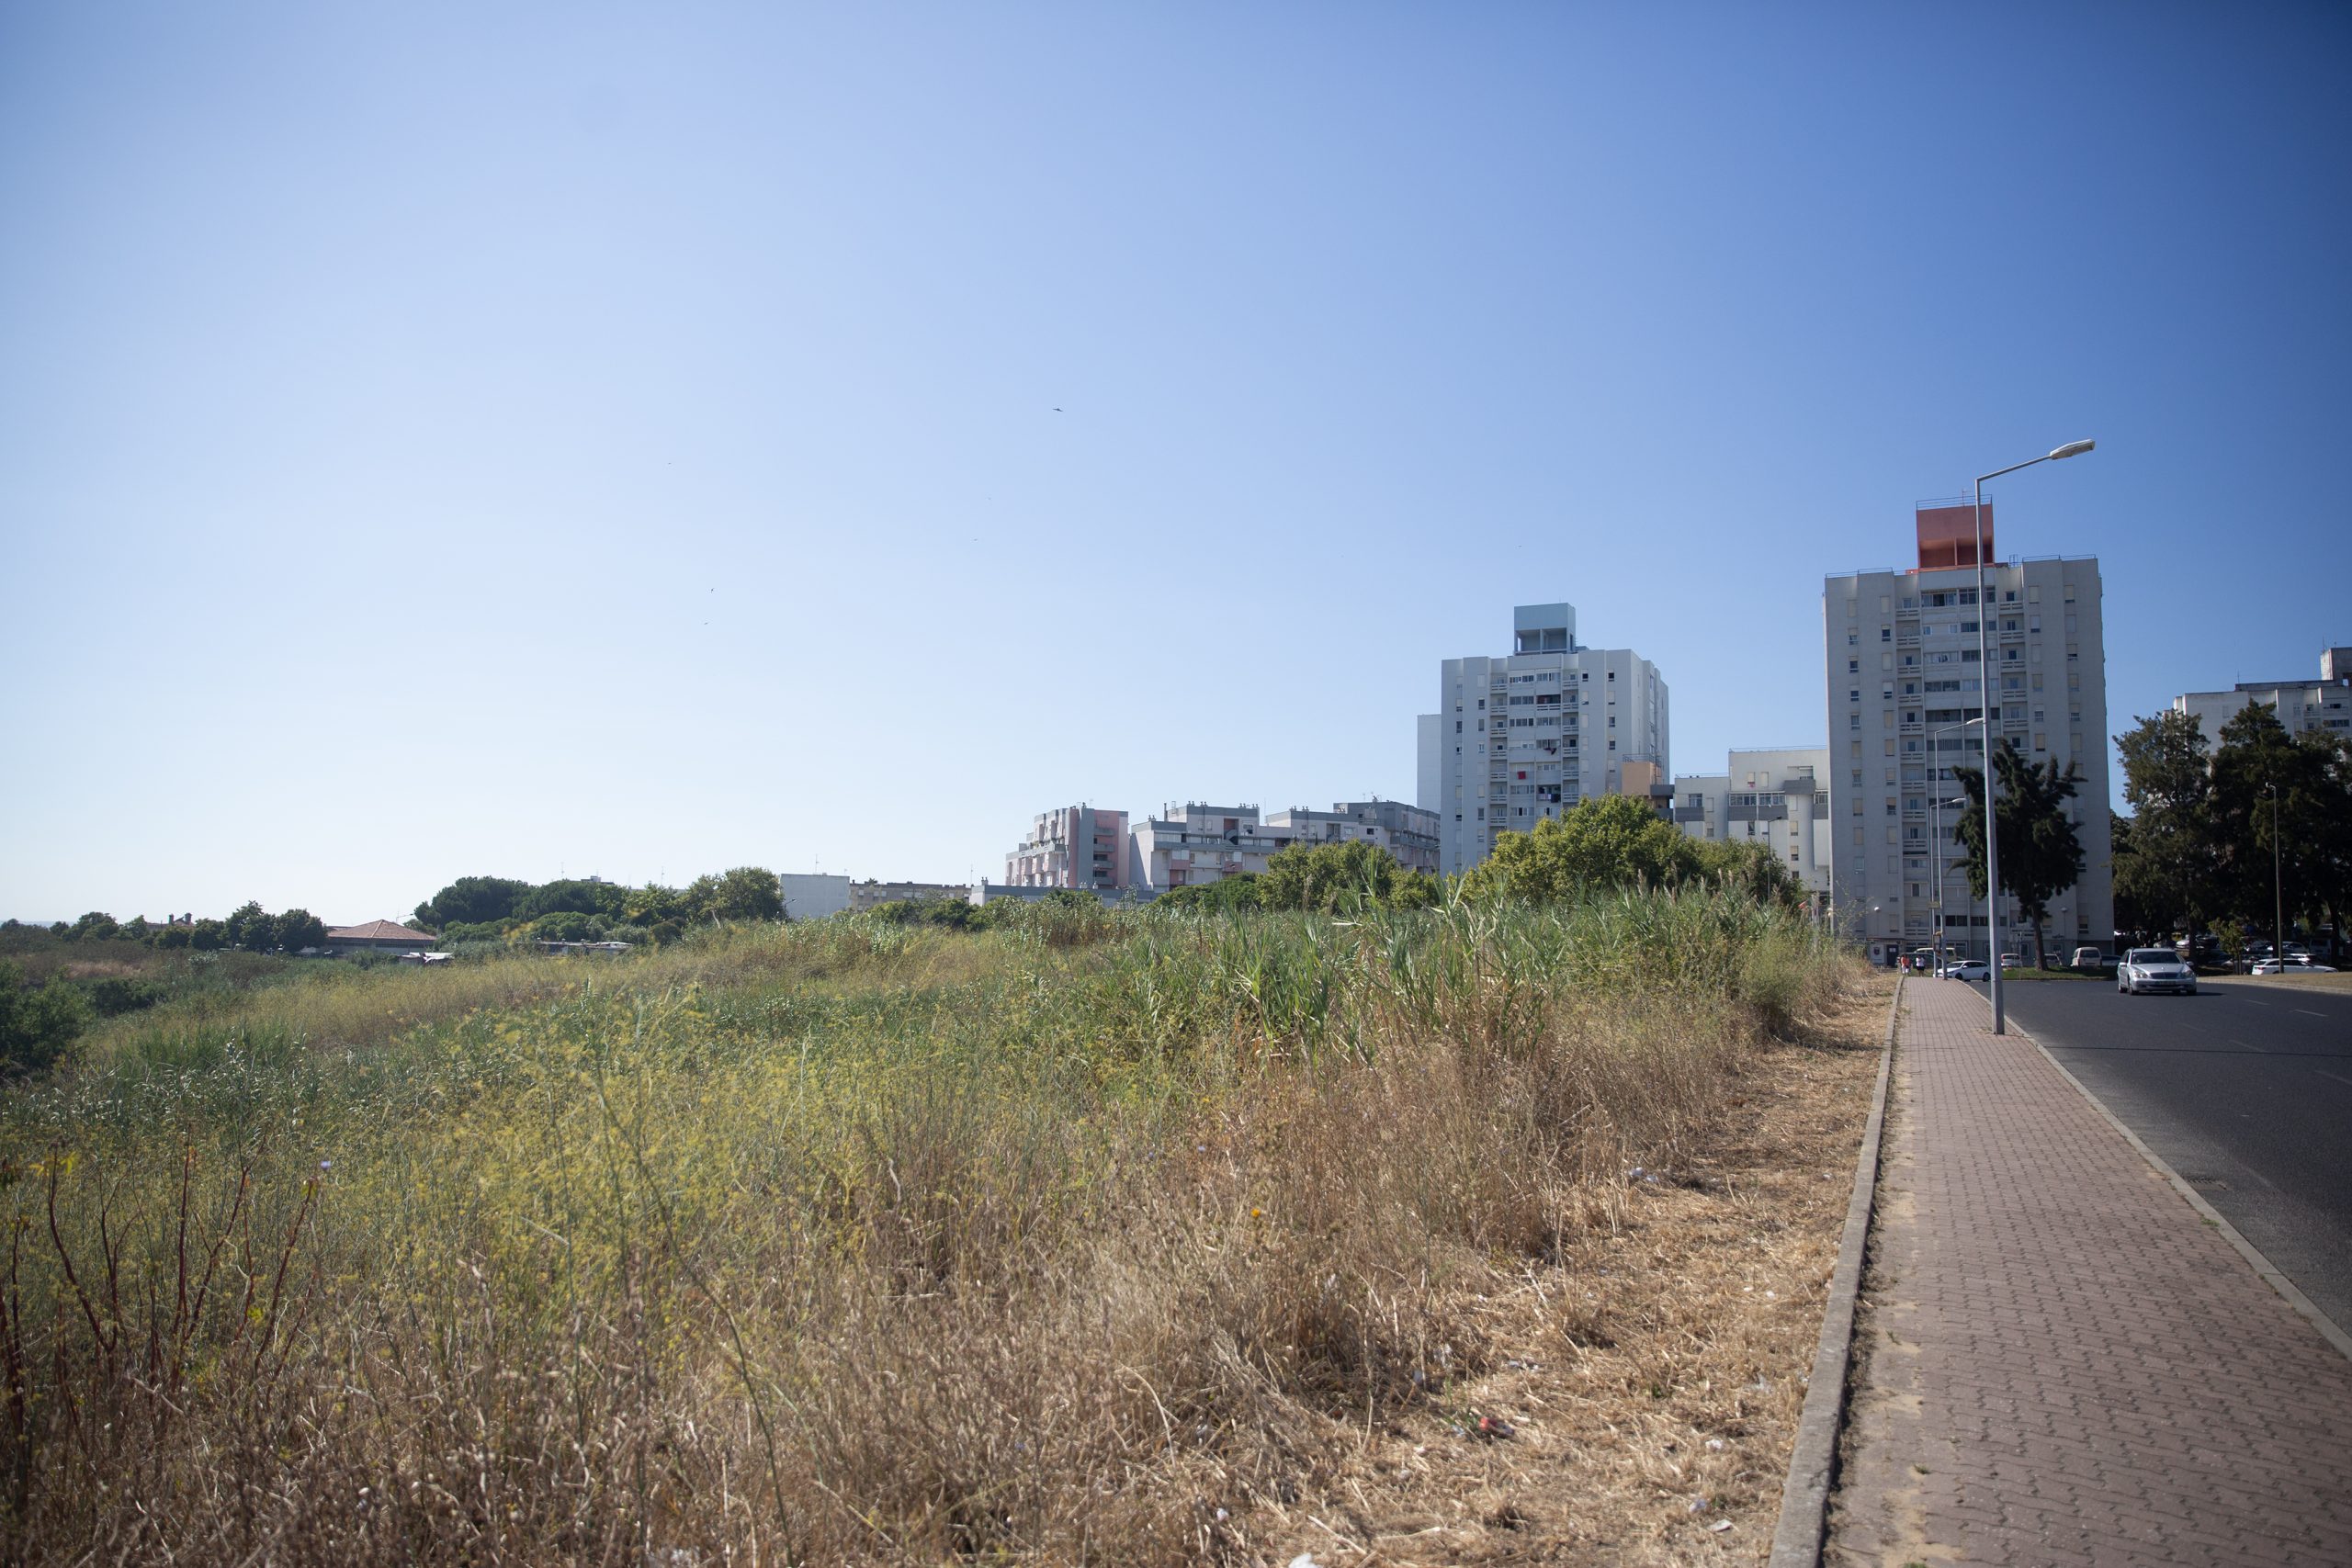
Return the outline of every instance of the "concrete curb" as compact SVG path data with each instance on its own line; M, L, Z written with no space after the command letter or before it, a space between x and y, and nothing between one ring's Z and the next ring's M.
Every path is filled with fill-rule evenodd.
M2119 1118L2031 1033L2018 1028L2012 1019L2010 1030L2031 1043L2049 1063L2149 1165L2163 1176L2205 1222L2214 1226L2291 1307L2308 1320L2335 1349L2352 1360L2352 1337L2305 1295L2200 1194Z
M1892 1060L1903 998L1904 976L1897 974L1870 1116L1860 1141L1855 1180L1837 1264L1830 1280L1825 1318L1799 1423L1769 1560L1770 1568L1815 1568L1820 1562L1826 1532L1827 1500L1835 1472L1837 1444L1844 1417L1855 1312L1873 1211Z

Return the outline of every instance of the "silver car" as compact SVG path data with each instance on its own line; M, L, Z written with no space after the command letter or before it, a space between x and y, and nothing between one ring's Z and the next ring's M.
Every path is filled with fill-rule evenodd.
M2141 948L2128 951L2118 965L2118 988L2124 995L2167 991L2188 995L2197 994L2196 972L2174 950L2164 948Z

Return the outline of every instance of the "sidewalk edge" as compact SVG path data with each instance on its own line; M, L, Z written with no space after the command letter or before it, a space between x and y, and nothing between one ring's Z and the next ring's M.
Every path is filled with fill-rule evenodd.
M1904 976L1898 973L1890 1008L1871 1108L1860 1142L1853 1190L1838 1258L1830 1280L1823 1326L1799 1421L1769 1560L1769 1568L1817 1568L1824 1547L1828 1496L1834 1474L1838 1439L1845 1416L1856 1304L1875 1198L1893 1054L1903 1000Z
M2109 1125L2114 1128L2144 1160L2163 1177L2205 1222L2213 1226L2252 1266L2257 1274L2298 1313L2309 1321L2335 1350L2352 1360L2352 1337L2299 1290L2269 1259L2136 1134L2118 1117L2031 1032L2018 1028L2012 1019L2011 1031L2030 1043Z

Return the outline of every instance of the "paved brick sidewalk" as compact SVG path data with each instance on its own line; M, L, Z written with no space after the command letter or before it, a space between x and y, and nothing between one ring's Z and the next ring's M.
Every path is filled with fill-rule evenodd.
M2325 1343L2024 1038L1990 1035L1983 987L1928 979L1908 984L1891 1091L1889 1141L1857 1346L1854 1399L1826 1555L1830 1563L2352 1564L2352 1363Z

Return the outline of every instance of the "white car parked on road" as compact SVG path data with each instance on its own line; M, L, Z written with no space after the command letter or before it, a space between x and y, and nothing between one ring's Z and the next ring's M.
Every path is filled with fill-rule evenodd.
M1940 973L1940 977L1968 981L1980 981L1987 979L1990 972L1988 964L1984 961L1972 959L1948 964Z
M2196 973L2176 951L2165 948L2131 949L2118 964L2118 991L2129 996L2148 992L2170 991L2189 995L2197 994Z

